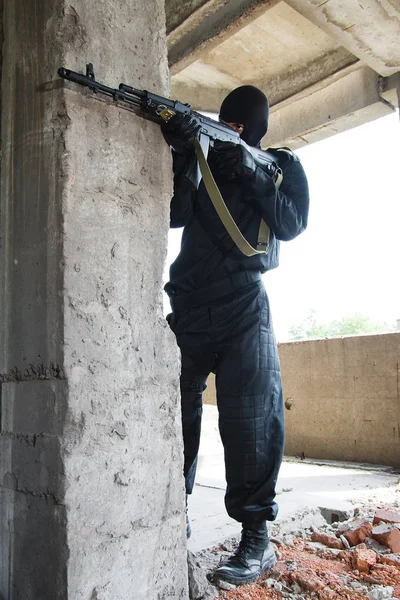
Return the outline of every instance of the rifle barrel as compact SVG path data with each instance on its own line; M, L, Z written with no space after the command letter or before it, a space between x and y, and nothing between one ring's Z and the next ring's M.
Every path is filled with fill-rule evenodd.
M99 92L109 96L116 100L120 100L128 104L138 107L141 105L145 92L141 92L132 88L135 95L129 94L122 90L111 88L100 83L94 79L86 75L62 67L58 69L58 75L64 79L71 81L82 86L87 87L94 92Z

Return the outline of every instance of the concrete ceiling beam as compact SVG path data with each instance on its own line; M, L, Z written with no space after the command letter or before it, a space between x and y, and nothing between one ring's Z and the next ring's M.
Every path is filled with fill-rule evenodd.
M393 98L398 82L398 77L389 78L385 81L371 69L366 66L345 73L343 77L331 79L324 87L320 83L286 101L272 107L268 134L262 143L262 147L277 146L288 146L295 149L323 139L352 128L393 112L394 106L384 97L383 93Z
M395 108L398 108L400 103L400 72L395 74L388 78L380 78L380 85L379 89L380 95L383 99Z
M167 40L170 70L172 75L178 73L240 30L280 1L278 0L229 0L209 0L192 13L179 25L169 33Z
M188 18L189 18L191 14L200 8L210 0L165 0L166 26L166 33L168 35Z
M335 39L340 44L371 68L381 75L386 77L400 71L400 6L398 0L285 0L287 4Z
M316 85L321 87L333 78L342 77L346 70L353 70L358 68L359 62L355 57L342 47L336 49L323 54L316 60L309 62L305 62L302 67L291 71L284 71L278 75L267 79L262 79L253 83L265 92L268 98L271 106L283 102L304 91L307 96L310 87Z
M289 100L294 95L303 92L307 95L310 87L314 85L323 86L330 82L330 78L340 78L349 70L357 69L360 62L343 48L339 48L321 56L319 60L304 64L301 69L297 69L291 72L286 71L273 78L257 80L250 82L262 90L267 96L271 106ZM172 96L177 99L190 104L196 110L217 113L224 97L234 88L241 85L240 81L223 82L222 78L219 86L205 86L190 80L184 80L179 78L172 78Z

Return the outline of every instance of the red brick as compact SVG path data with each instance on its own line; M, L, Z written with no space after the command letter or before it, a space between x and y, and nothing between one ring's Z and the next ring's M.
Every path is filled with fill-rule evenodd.
M392 554L382 555L379 560L382 563L391 565L400 568L400 553L396 554Z
M376 512L374 516L373 523L374 525L378 524L382 522L387 523L396 523L400 525L400 513L398 512L393 511L389 511L381 509Z
M291 572L290 578L292 582L296 582L300 585L302 589L311 592L322 590L326 584L318 577L315 574L311 569L299 569L292 573Z
M322 590L320 590L318 594L319 600L335 600L340 597L336 594L338 593L333 590L327 587L326 587Z
M372 524L368 520L364 519L356 519L348 524L340 526L338 530L338 534L344 536L348 541L351 546L356 546L364 541L366 538L371 536L372 528Z
M376 585L383 585L383 580L382 578L370 575L363 575L362 580L363 582L370 583Z
M323 533L318 532L314 532L311 537L311 541L321 543L329 547L342 550L344 547L342 541L333 536Z
M353 569L357 569L362 573L369 573L370 569L375 565L377 561L377 557L376 553L372 550L367 549L366 544L361 544L355 548L352 555L352 563Z
M387 565L383 564L376 563L374 571L375 570L376 572L381 571L387 571L388 567Z
M391 549L392 553L400 553L400 531L395 525L391 524L382 523L382 524L375 526L372 531L372 535L373 539L376 539L379 543L388 547Z
M341 560L349 565L351 564L351 552L346 550L339 552L337 556L339 560Z

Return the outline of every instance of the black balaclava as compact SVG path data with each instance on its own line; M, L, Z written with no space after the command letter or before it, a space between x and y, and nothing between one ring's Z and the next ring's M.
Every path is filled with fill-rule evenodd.
M235 89L223 100L220 110L219 119L226 122L244 124L244 130L240 137L251 146L259 146L262 138L266 133L268 128L269 108L268 100L264 93L256 87L250 85L246 85Z

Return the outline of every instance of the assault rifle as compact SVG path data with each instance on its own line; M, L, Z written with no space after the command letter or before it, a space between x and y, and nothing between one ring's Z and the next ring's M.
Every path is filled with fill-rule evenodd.
M119 84L119 89L110 88L96 81L92 62L86 65L86 75L62 67L58 69L59 77L89 88L93 92L103 94L110 97L116 102L121 102L125 105L139 109L143 116L159 124L163 121L167 121L177 113L191 115L201 126L199 133L199 142L205 157L207 157L209 149L216 141L229 142L242 145L251 153L257 165L264 169L275 181L280 183L282 176L282 172L273 155L258 148L248 146L240 137L239 133L226 125L192 110L189 104L185 104L179 101L175 101L152 93L147 91L134 88L123 83ZM190 178L197 189L202 178L201 170L197 164L196 171Z

